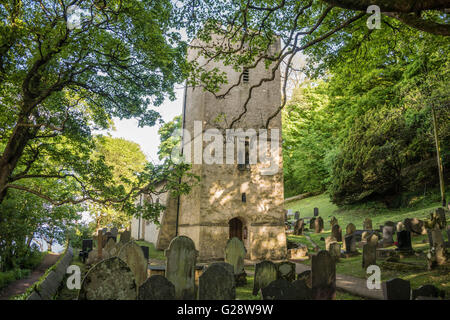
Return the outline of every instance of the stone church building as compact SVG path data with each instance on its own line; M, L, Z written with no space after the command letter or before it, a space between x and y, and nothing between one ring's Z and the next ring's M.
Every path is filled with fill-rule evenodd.
M132 237L136 239L144 239L155 244L156 248L162 250L167 248L174 236L183 235L191 237L199 252L199 261L220 260L224 258L224 249L229 238L236 237L242 240L247 250L247 258L252 260L271 259L282 259L286 257L286 239L284 221L284 197L281 140L281 112L269 122L267 151L273 142L277 149L271 160L278 169L272 174L261 174L271 164L257 159L256 163L248 161L251 136L231 138L245 140L245 164L237 164L237 140L235 140L233 165L224 160L222 164L192 163L192 172L200 177L200 182L194 186L189 194L178 197L163 194L153 201L159 201L166 206L166 210L160 216L160 228L141 219L134 218L132 222ZM216 129L224 133L234 119L239 119L233 124L233 129L242 129L244 133L253 128L257 132L265 127L267 119L279 108L281 101L281 83L280 70L276 71L273 80L264 82L252 91L252 96L247 105L247 111L243 114L243 106L249 94L250 87L259 83L262 78L272 78L272 69L266 68L263 60L254 68L238 72L218 62L209 62L195 50L191 48L188 53L188 58L196 60L207 69L217 68L227 74L228 84L222 86L220 91L214 95L200 87L188 87L185 91L183 111L183 128L190 132L191 142L183 135L183 152L191 151L191 159L194 159L194 147L185 147L195 139L201 139L202 152L211 141L203 141L205 130ZM276 41L271 47L269 53L274 54L280 50L280 42ZM271 139L271 129L279 129L278 141ZM200 123L202 128L200 132L194 130L194 126ZM224 143L229 139L224 139L223 158L228 150ZM230 90L224 98L216 97Z

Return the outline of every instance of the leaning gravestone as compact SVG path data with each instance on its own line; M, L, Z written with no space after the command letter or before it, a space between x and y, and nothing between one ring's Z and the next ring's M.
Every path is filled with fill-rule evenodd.
M342 242L342 232L341 227L337 224L336 224L332 226L331 234L338 242Z
M170 243L169 248L165 250L166 262L166 276L169 281L175 285L175 298L181 300L195 300L195 271L196 261L198 253L192 240L185 236L176 236Z
M336 268L335 261L327 251L321 250L317 255L313 255L311 264L312 274L312 295L314 300L334 300L336 295Z
M234 277L234 273L227 268L219 264L211 264L202 274L199 278L199 300L234 300L236 296L236 290Z
M315 233L321 233L323 230L324 226L324 222L322 218L322 216L321 218L320 216L316 218L314 222L314 227Z
M278 279L271 282L270 284L263 288L261 288L261 295L263 300L301 300L301 292L297 291L295 286L290 282L284 279Z
M395 278L395 279L390 280L383 283L383 291L384 299L387 300L410 300L411 296L411 291L410 282L399 278Z
M145 258L143 253L141 247L134 242L135 241L131 241L121 247L118 253L119 258L126 262L126 263L134 273L136 284L139 287L146 281L147 277L148 262Z
M372 224L372 220L369 218L365 218L364 222L363 223L363 229L366 230L371 230L373 229Z
M245 270L244 269L244 261L246 254L246 250L242 241L235 237L228 240L225 250L225 262L230 264L233 266L236 286L242 286L247 283Z
M120 235L120 240L118 241L125 243L130 241L131 239L131 232L127 230L123 231Z
M162 275L154 275L149 278L139 287L138 300L175 300L175 288L173 284Z
M304 219L300 219L296 220L294 228L294 235L301 235L303 234L304 226Z
M137 296L137 288L133 273L126 263L117 257L113 257L102 261L97 264L90 269L83 280L80 291L79 290L78 300L135 300Z
M376 265L376 246L373 245L369 243L366 243L363 247L362 263L362 267L363 269L367 269L370 265Z
M255 267L254 284L253 291L253 295L257 295L260 289L265 287L277 279L277 266L273 262L269 261L263 261L256 264Z
M296 272L296 264L288 261L284 261L277 264L278 273L277 278L280 279L284 279L290 282L294 281L295 280Z
M445 291L439 289L433 285L423 285L417 289L413 289L412 292L412 300L416 300L417 297L424 297L441 298L445 298Z

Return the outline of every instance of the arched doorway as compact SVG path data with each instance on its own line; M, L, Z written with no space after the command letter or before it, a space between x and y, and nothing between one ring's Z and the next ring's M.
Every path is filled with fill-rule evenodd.
M234 218L229 221L229 237L230 239L234 237L235 237L243 241L243 225L242 221L238 218Z

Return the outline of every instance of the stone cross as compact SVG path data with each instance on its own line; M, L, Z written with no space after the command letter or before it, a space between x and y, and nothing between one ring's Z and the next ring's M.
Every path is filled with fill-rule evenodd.
M84 278L78 296L78 300L136 300L137 294L137 288L133 273L126 263L117 257L113 257L100 262L90 269Z
M118 257L124 261L129 267L132 271L135 277L136 283L138 287L142 285L146 280L147 278L148 260L144 256L143 252L140 246L135 243L134 241L130 241L121 247L118 253Z
M234 300L236 297L236 289L235 284L234 275L231 271L232 266L230 265L231 268L227 268L219 264L211 264L202 274L199 278L199 300Z
M312 270L312 296L314 300L334 300L336 296L336 268L335 261L327 251L321 250L317 254L312 256L311 268Z
M166 276L169 281L175 285L175 296L177 300L195 300L195 269L198 252L195 248L194 242L189 238L185 236L176 236L171 242L168 249L165 250L166 262Z
M244 261L246 254L246 250L242 241L235 237L228 240L225 250L225 262L233 266L234 270L234 274L236 283L236 286L242 286L247 283L246 278L246 274L244 268Z
M410 300L411 296L411 291L410 282L399 278L395 278L395 279L390 280L383 283L383 291L384 299L387 300Z
M175 300L175 288L173 284L162 275L154 275L149 278L139 287L138 296L138 300Z
M253 291L253 295L257 295L260 289L265 287L271 283L271 282L276 280L278 272L277 267L273 262L269 261L263 261L256 264L255 267L254 284Z

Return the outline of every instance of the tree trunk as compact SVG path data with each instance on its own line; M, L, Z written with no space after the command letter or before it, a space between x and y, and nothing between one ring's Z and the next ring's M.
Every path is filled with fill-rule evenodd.
M445 191L444 181L443 168L442 161L440 153L440 146L438 133L437 126L437 122L435 110L433 106L430 108L432 109L432 113L434 130L434 137L436 146L437 156L437 162L439 174L440 188L442 205L445 207L446 206Z

